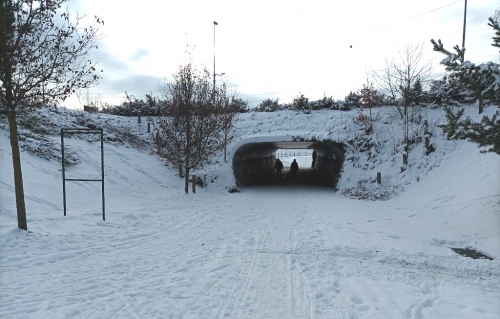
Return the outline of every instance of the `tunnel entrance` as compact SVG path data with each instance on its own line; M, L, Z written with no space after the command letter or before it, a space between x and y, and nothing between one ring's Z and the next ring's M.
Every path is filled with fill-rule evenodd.
M335 188L339 179L343 161L343 144L334 142L292 141L283 141L261 142L250 141L239 146L234 154L232 161L235 178L238 186L263 185L322 185ZM287 160L282 157L284 153L288 159L292 153L302 157L306 154L298 154L301 150L307 150L310 155L309 161L302 159L299 169L295 179L291 176L289 163L293 158ZM285 165L280 179L274 170L274 165L276 161L280 156ZM313 164L313 151L315 155L315 159Z

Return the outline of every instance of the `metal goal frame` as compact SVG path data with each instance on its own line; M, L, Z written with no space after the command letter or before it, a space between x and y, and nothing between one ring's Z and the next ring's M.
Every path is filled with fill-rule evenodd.
M61 128L61 141L62 163L63 194L64 215L65 217L67 212L66 193L66 181L74 181L97 182L101 182L102 187L102 217L105 222L105 198L104 175L104 164L103 141L103 129L101 128L96 129L84 128ZM65 159L64 138L65 134L100 134L101 154L101 179L72 179L66 178L65 171Z

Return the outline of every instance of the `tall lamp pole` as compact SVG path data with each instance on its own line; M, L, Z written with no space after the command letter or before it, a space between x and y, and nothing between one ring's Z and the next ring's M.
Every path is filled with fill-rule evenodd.
M213 86L215 92L216 79L215 66L215 26L219 24L215 21L213 22L214 24L214 59L213 76Z
M467 0L465 0L464 17L463 30L463 34L462 51L462 61L465 62L465 57L464 59L465 53L465 41L466 27L466 23L467 5Z

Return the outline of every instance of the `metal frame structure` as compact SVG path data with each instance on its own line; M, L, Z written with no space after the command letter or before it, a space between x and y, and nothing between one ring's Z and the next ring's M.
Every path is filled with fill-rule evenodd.
M104 164L103 141L103 129L70 128L61 128L61 140L62 162L63 193L64 215L66 216L67 207L66 202L66 181L84 181L88 182L91 181L102 182L102 212L103 220L105 220L105 204L104 181ZM101 148L101 179L67 179L65 175L65 162L64 139L64 134L100 134Z

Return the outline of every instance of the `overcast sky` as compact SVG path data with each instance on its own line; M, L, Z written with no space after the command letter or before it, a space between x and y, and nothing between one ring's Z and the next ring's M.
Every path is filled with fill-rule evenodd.
M320 99L325 94L341 100L350 92L358 90L366 80L366 71L379 69L407 45L424 44L425 60L434 60L437 75L445 70L437 64L445 57L432 50L430 39L441 39L447 49L452 50L454 45L462 43L464 0L392 0L264 1L154 0L74 0L67 2L70 10L91 17L96 15L104 20L102 31L105 35L93 55L104 78L99 85L91 90L91 94L99 94L104 102L119 104L123 99L125 91L140 98L149 92L155 93L158 81L174 74L185 58L184 50L187 44L195 47L193 54L195 63L206 66L213 73L214 45L214 20L219 24L215 28L216 73L225 73L225 80L236 86L240 96L254 106L266 98L279 98L281 102L288 102L301 93L311 100ZM466 58L474 62L499 61L498 48L491 47L493 32L486 22L500 5L497 0L469 0L467 11ZM72 99L68 104L77 103Z

